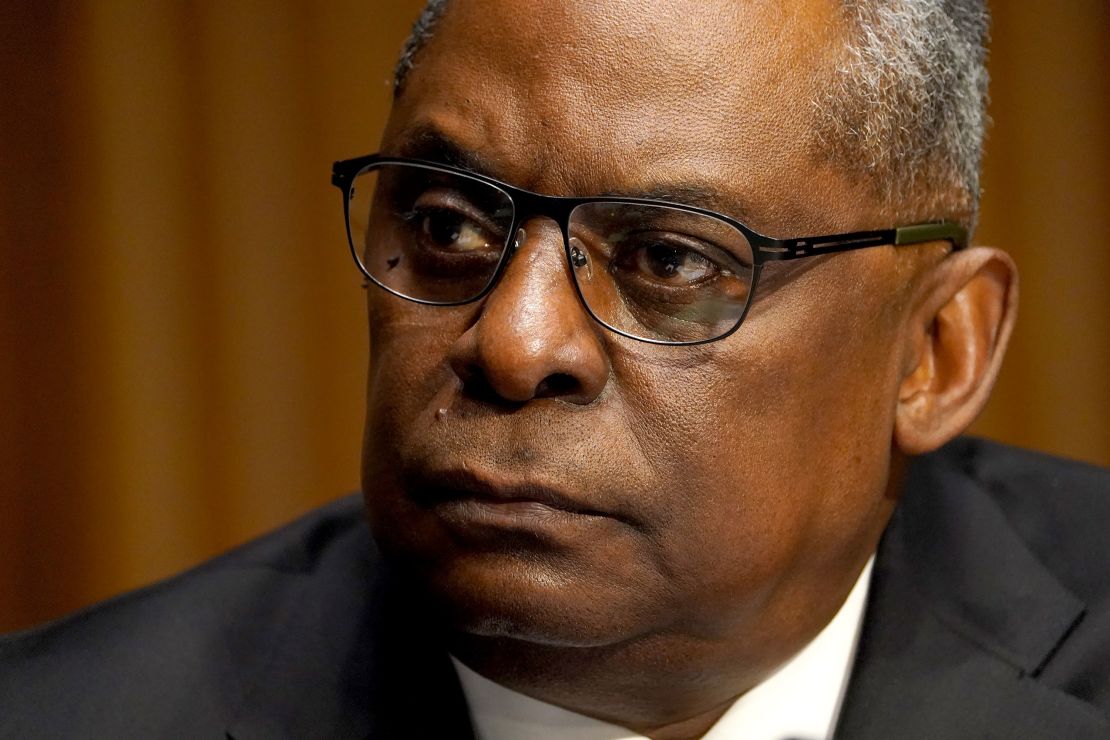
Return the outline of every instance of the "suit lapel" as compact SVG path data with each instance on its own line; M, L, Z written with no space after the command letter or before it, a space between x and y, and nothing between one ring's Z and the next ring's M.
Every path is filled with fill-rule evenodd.
M837 740L940 738L975 738L1072 739L1110 737L1110 726L1104 716L1081 701L1039 682L1036 678L1059 644L1083 616L1083 604L1037 561L1007 523L1002 512L970 476L937 454L914 463L903 498L880 546L859 651L836 734Z
M227 735L235 740L258 740L276 738L405 740L409 738L473 739L468 713L456 675L447 654L414 608L408 608L406 598L389 582L368 535L360 532L356 541L330 549L328 563L320 565L313 574L290 573L283 606L271 612L281 620L267 655L254 659Z

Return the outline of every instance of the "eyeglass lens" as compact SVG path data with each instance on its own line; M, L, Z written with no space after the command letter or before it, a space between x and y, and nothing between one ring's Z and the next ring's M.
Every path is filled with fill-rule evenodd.
M717 338L731 331L742 318L750 297L753 272L753 249L743 233L720 218L664 205L596 201L577 206L569 216L567 250L575 280L587 309L597 320L611 328L637 338L666 342L697 342ZM462 303L479 297L495 278L511 241L515 211L511 196L494 185L462 175L410 164L375 164L356 175L350 192L349 227L355 255L366 274L379 285L401 296L431 303Z

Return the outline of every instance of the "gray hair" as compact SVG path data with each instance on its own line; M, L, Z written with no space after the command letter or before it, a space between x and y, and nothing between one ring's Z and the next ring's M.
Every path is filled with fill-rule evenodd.
M872 182L887 217L912 220L945 216L974 227L980 191L979 178L984 135L988 121L985 108L988 84L986 62L989 16L984 0L841 0L848 25L848 41L832 71L832 78L816 99L818 142L825 154L843 170Z
M830 77L815 102L818 153L846 172L871 182L887 218L903 220L943 217L958 219L973 228L978 208L981 155L987 119L985 111L988 77L985 64L989 17L984 0L841 0L848 32L845 46L833 55ZM418 54L431 37L448 4L448 0L428 0L396 64L394 95L400 95Z

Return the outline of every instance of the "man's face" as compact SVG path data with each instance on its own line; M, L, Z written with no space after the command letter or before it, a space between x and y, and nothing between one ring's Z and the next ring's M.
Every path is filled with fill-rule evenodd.
M540 218L525 225L528 236L491 295L477 304L448 308L419 306L371 288L369 302L372 344L363 481L372 528L387 554L425 583L453 626L464 632L558 645L612 645L644 638L715 650L726 644L753 666L797 647L832 616L878 539L891 507L887 493L894 405L902 369L897 258L889 247L765 269L753 309L738 332L722 341L692 348L656 346L620 337L591 320L576 296L557 227ZM545 194L574 195L672 190L717 192L711 206L773 236L812 235L879 226L865 184L847 182L823 162L813 138L813 105L825 59L842 39L834 0L789 4L727 0L468 0L452 4L396 103L382 151L429 158L451 148L479 156L493 177Z

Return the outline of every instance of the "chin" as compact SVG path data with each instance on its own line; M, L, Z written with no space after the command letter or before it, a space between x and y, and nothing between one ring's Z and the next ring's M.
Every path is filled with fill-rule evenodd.
M429 569L406 570L413 585L429 600L432 611L449 631L466 636L515 640L544 646L581 648L610 646L624 642L650 630L645 617L652 612L645 602L643 590L636 591L590 578L582 570L556 560L547 562L531 553L522 557L488 553L479 555L467 554Z

